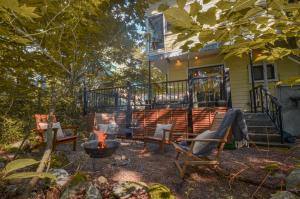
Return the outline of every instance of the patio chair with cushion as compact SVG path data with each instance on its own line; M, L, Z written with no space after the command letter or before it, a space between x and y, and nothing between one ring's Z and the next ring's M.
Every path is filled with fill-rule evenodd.
M175 160L175 163L179 171L181 177L183 178L189 165L199 166L200 165L208 166L209 168L213 168L217 167L220 163L220 156L224 148L224 146L230 138L231 135L239 139L247 139L247 128L244 128L244 125L240 116L241 113L240 110L229 110L224 117L220 114L217 113L213 122L211 126L211 130L204 131L200 134L198 134L196 138L192 139L185 139L180 143L172 143L177 153ZM184 164L180 164L179 157L182 153L185 159L183 163ZM211 153L216 149L216 153ZM220 122L221 118L223 118L221 123ZM192 143L189 145L186 143ZM218 126L218 128L215 127Z
M175 125L175 122L169 122L171 123L163 124L156 124L156 128L154 129L149 129L148 127L147 131L144 131L143 141L144 143L144 147L146 150L147 146L147 143L152 143L159 144L160 148L160 151L163 152L165 144L171 144L173 140L173 133Z
M53 129L58 129L54 131L53 145L52 146L54 151L56 145L60 144L73 142L73 148L74 152L76 149L77 137L77 131L78 127L76 126L67 126L61 127L60 123L58 122L57 121L55 116L54 115L53 122ZM42 143L46 141L46 134L45 134L48 128L48 115L44 114L35 114L34 116L36 123L36 127L35 131L38 133L39 137L39 141ZM70 135L66 133L66 130L71 130L72 134Z

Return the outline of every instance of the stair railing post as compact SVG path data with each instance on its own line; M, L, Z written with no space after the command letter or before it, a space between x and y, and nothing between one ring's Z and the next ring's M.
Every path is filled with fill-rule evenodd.
M279 128L281 136L281 142L283 145L284 141L283 132L283 127L282 112L282 108L280 105L278 108L279 125Z
M262 87L260 87L260 99L262 108L262 112L264 112L265 108L264 110L264 103L263 92L264 92Z

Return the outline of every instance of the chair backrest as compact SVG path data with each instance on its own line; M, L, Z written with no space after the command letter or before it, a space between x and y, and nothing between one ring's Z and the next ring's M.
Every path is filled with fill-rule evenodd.
M210 130L215 131L217 131L225 116L225 113L221 112L216 112L214 118L214 119L211 125Z
M112 113L94 113L93 120L92 129L97 129L99 124L116 124L119 128L123 128L126 127L126 114L123 112L116 112Z
M36 126L37 130L41 130L40 125L38 124L43 123L49 122L48 121L49 115L45 114L35 114L34 117L36 122ZM57 122L55 115L54 114L53 122Z

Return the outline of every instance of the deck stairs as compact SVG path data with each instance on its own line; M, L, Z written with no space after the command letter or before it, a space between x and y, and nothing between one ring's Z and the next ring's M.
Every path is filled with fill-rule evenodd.
M245 117L248 128L250 141L250 144L254 144L258 146L282 147L286 147L290 148L294 145L287 143L281 143L281 136L279 132L267 114L263 113L245 113Z

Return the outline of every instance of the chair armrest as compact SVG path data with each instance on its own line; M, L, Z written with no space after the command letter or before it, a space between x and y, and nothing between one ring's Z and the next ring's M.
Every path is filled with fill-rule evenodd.
M73 136L77 136L77 131L79 127L77 126L64 126L63 125L62 130L72 130Z
M74 126L76 125L72 126L63 126L60 128L65 129L69 129L76 130L80 127L78 126Z
M195 142L227 142L225 140L221 139L184 139L181 141Z

